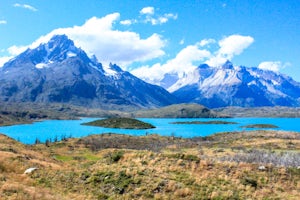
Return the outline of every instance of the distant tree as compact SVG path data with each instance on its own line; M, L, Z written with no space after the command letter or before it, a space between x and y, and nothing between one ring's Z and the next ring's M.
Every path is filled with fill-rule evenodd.
M41 142L37 137L35 140L35 144L40 144Z
M54 142L58 142L58 139L57 134L54 138Z
M49 147L51 142L49 139L46 139L45 144L45 146Z

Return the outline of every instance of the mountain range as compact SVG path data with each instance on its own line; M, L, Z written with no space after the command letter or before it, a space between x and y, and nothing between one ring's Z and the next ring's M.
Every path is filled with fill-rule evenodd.
M235 66L228 60L226 63L218 67L211 67L206 64L202 64L189 73L185 73L183 77L179 78L178 74L174 73L170 74L165 74L163 80L155 82L162 86L175 96L182 102L187 103L196 103L204 105L210 108L214 108L232 106L250 107L273 106L286 106L293 107L300 106L300 83L285 75L277 72L259 69L255 67Z
M76 47L73 41L64 35L54 35L49 42L41 44L36 48L27 50L5 64L0 70L0 101L7 102L11 102L64 103L70 103L76 105L109 109L125 107L133 107L144 108L159 107L177 103L177 99L164 89L158 86L147 83L127 72L122 70L119 66L112 64L108 66L104 66L94 57L90 58L82 49Z
M164 74L164 78L151 84L123 70L115 64L102 65L94 55L90 57L81 49L75 46L73 41L64 35L55 35L46 43L42 43L36 48L27 50L6 63L0 69L0 102L7 102L65 103L96 108L114 109L135 108L155 108L180 103L198 103L210 108L232 106L252 107L267 106L289 106L293 107L300 106L300 83L295 81L286 75L253 67L235 66L229 61L218 67L211 67L206 64L201 65L180 78L176 73Z

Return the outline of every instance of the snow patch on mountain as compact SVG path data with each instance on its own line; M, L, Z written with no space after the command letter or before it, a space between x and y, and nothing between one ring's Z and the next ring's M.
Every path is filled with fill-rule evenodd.
M69 58L76 57L77 55L77 54L71 51L68 51L67 54L68 59Z
M40 64L36 64L35 67L38 69L42 69L48 66L46 63L38 63Z
M117 78L118 76L118 72L114 70L113 70L111 66L103 65L103 69L105 73L106 76L109 76Z
M173 92L184 86L189 85L191 85L197 83L200 77L200 75L195 71L191 71L193 72L185 73L180 77L182 78L179 78L177 82L168 88L166 89L170 92Z

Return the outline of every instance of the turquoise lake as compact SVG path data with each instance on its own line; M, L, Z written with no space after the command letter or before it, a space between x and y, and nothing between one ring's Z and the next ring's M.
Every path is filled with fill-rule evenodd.
M155 133L160 135L167 136L175 135L175 136L187 138L201 136L207 136L215 133L231 131L254 130L256 129L249 129L241 128L241 126L252 124L272 124L278 126L279 128L273 130L278 130L295 131L300 133L300 118L240 118L218 119L204 119L200 118L196 119L172 119L142 118L138 120L150 123L157 127L156 129L140 130L120 129L104 128L80 125L82 123L92 121L99 118L84 118L80 120L48 120L31 124L9 126L5 127L0 127L0 132L25 144L33 144L37 138L43 143L46 139L50 139L53 141L56 136L59 140L63 137L74 137L79 138L93 134L110 133L118 133L134 135L143 135ZM192 121L216 121L214 120L230 121L239 123L237 124L215 125L176 124L170 124L171 122Z

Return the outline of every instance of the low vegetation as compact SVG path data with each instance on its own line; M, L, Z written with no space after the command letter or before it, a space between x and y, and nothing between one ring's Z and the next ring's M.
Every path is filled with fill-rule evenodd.
M168 106L156 109L141 110L137 111L131 113L132 117L141 118L227 118L230 116L228 115L220 114L209 109L201 105L197 104L176 104L174 105Z
M205 118L228 117L221 114L221 115L203 106L196 104L180 104L176 105L168 106L162 108L143 110L138 111L133 109L129 109L125 107L123 109L115 110L107 110L107 108L89 109L91 108L77 106L69 104L65 104L53 103L49 104L37 103L10 103L0 102L0 126L3 126L17 124L31 123L35 121L50 119L77 119L81 117L113 118L117 117L134 118L154 118L152 117L161 118Z
M238 124L235 122L226 121L222 121L216 120L218 121L186 121L172 122L172 124L197 124L201 125L214 124L214 125L217 124L224 124L222 125L231 124Z
M283 117L290 118L299 118L300 116L300 107L290 107L277 106L273 107L231 107L217 108L212 110L221 115L227 115L229 116L238 118L239 117L258 117L279 118L285 118Z
M93 135L79 139L73 138L68 138L62 141L27 146L0 134L0 199L75 199L79 200L84 199L298 199L300 192L300 133L267 130L269 131L234 132L216 134L211 136L188 139L155 135L150 135L137 137L110 133L99 135ZM30 174L24 174L25 170L32 167L39 168Z
M251 125L241 126L241 128L280 128L278 126L270 124L249 124Z
M143 122L139 120L130 118L109 118L107 119L103 119L92 121L93 122L84 123L81 125L96 126L108 128L114 128L131 129L151 129L156 127L148 123Z

